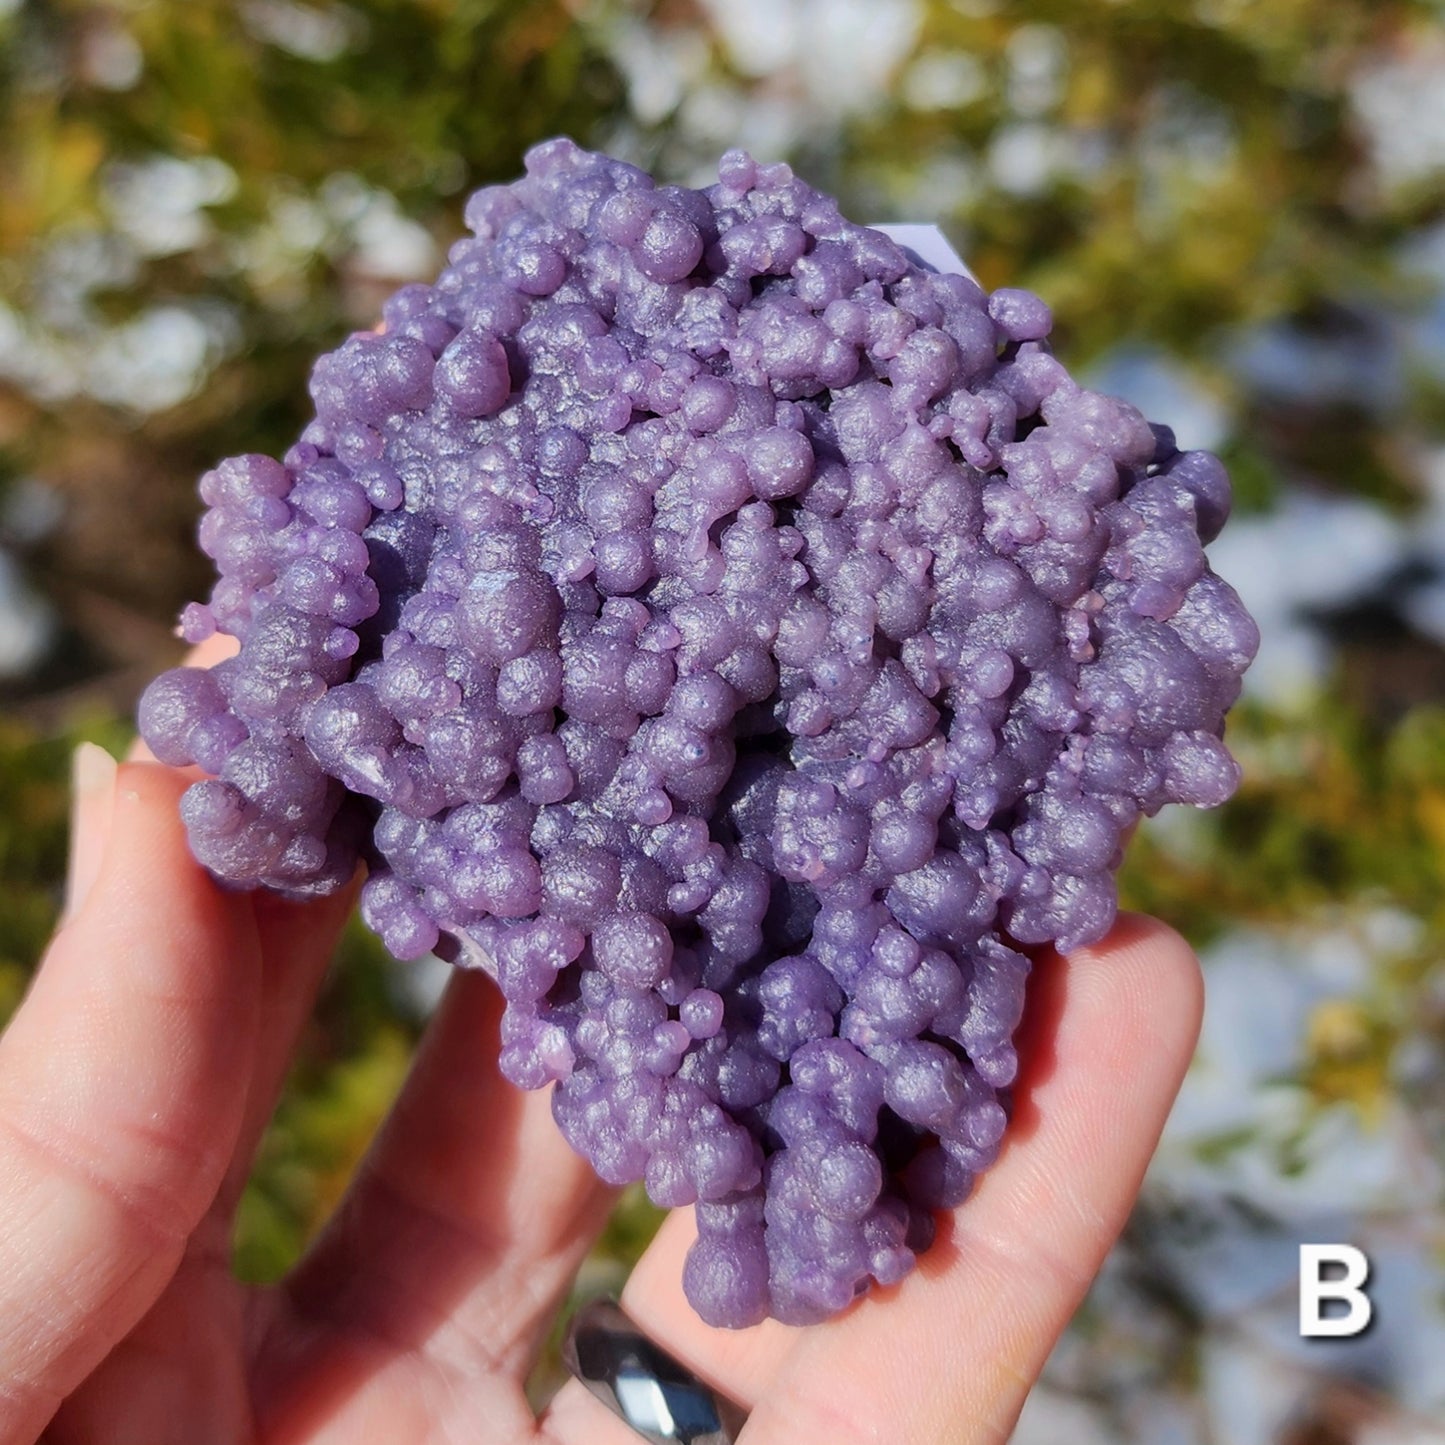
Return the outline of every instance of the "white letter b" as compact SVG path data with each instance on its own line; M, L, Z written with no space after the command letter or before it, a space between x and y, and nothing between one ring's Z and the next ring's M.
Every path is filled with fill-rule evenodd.
M1370 1274L1369 1260L1360 1249L1346 1244L1301 1244L1300 1249L1299 1316L1301 1337L1352 1337L1364 1330L1372 1318L1372 1303L1362 1289ZM1344 1266L1344 1278L1324 1280L1323 1267L1327 1264ZM1347 1307L1343 1314L1324 1315L1325 1300L1344 1302Z

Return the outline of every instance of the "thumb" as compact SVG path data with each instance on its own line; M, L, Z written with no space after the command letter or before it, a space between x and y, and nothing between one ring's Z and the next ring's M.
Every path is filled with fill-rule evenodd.
M0 1441L31 1442L59 1404L151 1307L172 1277L223 1176L241 1124L254 1045L260 961L253 914L247 897L222 892L188 854L177 810L185 778L159 765L136 763L118 769L108 811L108 838L82 904L52 942L27 999L0 1041Z

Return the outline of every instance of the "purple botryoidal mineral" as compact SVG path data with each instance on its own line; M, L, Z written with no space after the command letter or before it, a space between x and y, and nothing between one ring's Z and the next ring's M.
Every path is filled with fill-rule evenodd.
M1257 641L1253 623L1204 557L1230 506L1224 469L1124 403L1079 387L1049 351L1050 311L1034 296L928 271L782 167L730 152L708 190L661 187L637 169L558 140L533 150L523 180L476 193L442 275L390 298L383 333L354 335L313 370L316 418L281 462L257 455L228 459L202 480L201 543L221 573L208 604L186 609L185 636L235 635L240 653L210 670L165 673L142 699L141 729L158 758L215 775L189 788L182 809L195 855L223 881L304 896L337 889L366 861L362 916L400 959L433 951L489 971L507 998L501 1067L521 1087L550 1085L561 1130L608 1182L642 1180L661 1206L696 1204L699 1235L684 1272L688 1297L710 1323L813 1322L905 1274L933 1234L933 1209L958 1204L1000 1148L1031 944L1076 948L1109 929L1123 834L1168 801L1218 805L1238 780L1219 735Z

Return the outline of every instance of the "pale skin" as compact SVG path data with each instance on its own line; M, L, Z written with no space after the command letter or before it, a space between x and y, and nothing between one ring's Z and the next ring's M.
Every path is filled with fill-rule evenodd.
M496 1071L499 996L485 976L456 974L432 1020L400 1096L333 1221L285 1282L257 1290L232 1277L229 1253L235 1207L354 894L304 904L221 891L189 857L176 809L187 775L143 760L112 768L91 752L78 770L68 913L0 1047L0 1445L472 1445L637 1445L637 1437L573 1382L538 1419L525 1401L523 1382L574 1275L615 1199L557 1135L546 1095L518 1093ZM1099 946L1039 959L1020 1042L1023 1067L1008 1146L911 1276L822 1326L718 1331L699 1322L680 1291L692 1211L674 1212L632 1275L622 1301L648 1334L752 1411L740 1445L967 1445L1006 1440L1028 1390L1124 1223L1197 1039L1201 1005L1199 969L1188 947L1160 922L1130 915Z

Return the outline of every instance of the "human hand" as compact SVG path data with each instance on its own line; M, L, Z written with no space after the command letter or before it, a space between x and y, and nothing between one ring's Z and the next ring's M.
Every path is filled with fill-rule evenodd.
M229 1270L234 1210L352 895L303 904L221 891L189 855L176 809L187 776L148 762L107 769L90 753L77 802L69 913L0 1046L0 1443L67 1445L303 1445L465 1441L469 1445L637 1445L637 1438L574 1383L536 1420L522 1389L530 1364L614 1197L557 1135L545 1095L518 1093L495 1070L500 997L482 975L454 975L393 1111L332 1223L290 1278L268 1289L242 1287ZM753 1412L741 1445L974 1442L1005 1439L1030 1385L1123 1224L1196 1040L1200 1007L1198 969L1183 942L1154 921L1127 917L1099 947L1040 960L1020 1041L1024 1065L1006 1149L909 1278L821 1326L718 1331L701 1324L680 1293L691 1215L674 1213L633 1274L623 1302L648 1335Z

